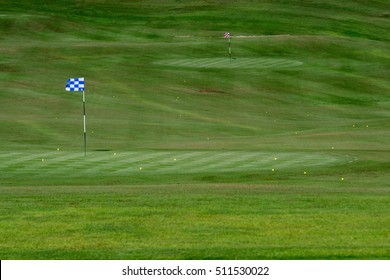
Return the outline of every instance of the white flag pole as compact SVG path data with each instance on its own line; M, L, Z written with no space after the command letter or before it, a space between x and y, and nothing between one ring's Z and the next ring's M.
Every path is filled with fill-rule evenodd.
M228 38L229 50L230 62L231 64L232 58L231 45L230 36L230 34Z
M85 93L83 89L83 111L84 127L84 151L86 157L86 116L85 101Z
M231 37L229 32L225 32L224 37L228 39L228 49L230 60L230 64L232 61L232 56L231 45L231 41L230 37Z
M77 91L77 92L82 91L83 95L83 110L84 128L84 153L86 157L86 107L85 103L86 103L85 97L84 84L84 78L69 78L65 87L65 90L70 92Z

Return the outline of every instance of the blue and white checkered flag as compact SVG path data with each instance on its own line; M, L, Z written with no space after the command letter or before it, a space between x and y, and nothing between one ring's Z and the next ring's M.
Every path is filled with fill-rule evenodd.
M84 78L69 78L66 85L66 91L84 91Z

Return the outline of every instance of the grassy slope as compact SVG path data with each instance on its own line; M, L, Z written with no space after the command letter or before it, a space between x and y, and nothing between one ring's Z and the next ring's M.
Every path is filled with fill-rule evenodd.
M2 229L2 258L389 258L389 244L384 231L388 228L389 146L389 26L387 1L274 1L258 3L250 1L112 1L55 1L22 1L16 6L10 1L2 1L0 20L0 143L2 150L0 158ZM303 61L300 67L280 69L203 69L167 67L153 63L165 59L226 57L226 41L220 38L224 30L236 35L291 34L283 37L232 39L235 57L272 57ZM119 155L135 150L148 156L154 151L182 157L194 151L207 153L211 157L204 163L212 172L200 168L201 158L196 158L197 166L187 165L163 171L112 175L128 160L122 157L120 162L111 156L115 152ZM86 76L87 82L88 142L91 157L86 161L77 156L82 152L81 96L64 92L64 82L70 76ZM311 157L304 165L288 159L279 164L248 162L246 171L241 161L230 160L235 172L230 172L217 162L221 152L241 151L244 155L259 151L269 158L279 155ZM344 160L320 164L324 159L335 156ZM165 166L164 157L146 163L158 162ZM192 38L177 38L184 35L196 36ZM260 164L259 170L253 168L253 163ZM96 172L87 172L97 164ZM50 153L49 160L40 161Z

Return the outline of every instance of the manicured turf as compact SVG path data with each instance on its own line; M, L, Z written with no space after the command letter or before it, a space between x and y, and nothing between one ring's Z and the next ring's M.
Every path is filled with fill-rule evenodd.
M224 172L270 172L290 170L294 167L304 170L323 166L352 163L358 160L347 156L315 153L292 152L286 153L276 152L272 153L251 151L217 151L213 150L197 151L161 151L115 152L90 152L87 157L74 152L54 152L42 153L38 152L22 153L9 153L2 157L2 162L0 169L4 177L13 180L20 174L29 175L29 179L64 176L71 177L95 177L97 173L101 176L119 177L143 174L151 175L162 174L188 174L205 173L216 174Z
M343 187L340 183L330 187L318 187L314 191L312 186L287 185L213 184L196 184L192 185L107 186L37 187L2 187L3 207L9 205L2 222L2 234L0 238L2 246L2 258L13 258L17 256L25 258L64 259L125 259L129 258L152 259L292 259L350 259L369 258L388 258L388 242L384 241L388 231L383 224L388 224L389 218L382 210L388 206L388 199L383 194L387 188Z
M390 197L390 82L389 1L201 1L42 1L26 0L17 2L5 0L0 5L0 259L389 259ZM88 155L84 158L82 103L81 93L65 93L65 83L69 77L86 77ZM224 32L230 32L233 58L230 62Z
M292 67L301 65L302 63L298 61L283 59L259 58L232 58L232 59L224 57L225 58L210 58L190 59L168 60L158 61L157 64L176 67L201 68L277 68Z

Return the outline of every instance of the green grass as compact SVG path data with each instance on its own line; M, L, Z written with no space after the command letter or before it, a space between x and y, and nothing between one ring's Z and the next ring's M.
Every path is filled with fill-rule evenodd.
M261 58L257 59L251 58L238 58L226 59L226 57L223 57L214 59L212 58L190 59L180 59L166 60L158 61L157 64L165 65L175 67L198 68L237 68L279 68L299 66L302 62L283 59L267 59Z
M383 211L389 200L382 194L388 190L378 187L368 190L363 187L344 187L337 182L334 187L324 187L313 190L311 186L303 187L298 185L280 186L276 185L204 184L193 185L123 186L108 187L104 186L42 187L13 187L3 188L3 199L7 199L12 206L7 212L7 218L2 219L3 233L1 238L4 258L12 258L19 255L25 258L69 258L73 259L94 258L125 259L129 258L180 259L266 259L270 258L285 259L295 258L302 259L320 258L329 259L387 258L389 242L381 241L388 231L382 226L389 222L389 217ZM15 189L20 195L15 198ZM15 236L14 232L25 232Z
M86 158L79 153L58 151L45 153L36 152L24 153L8 153L2 157L2 163L0 167L4 180L12 184L47 184L62 184L64 177L76 183L80 180L91 180L99 174L98 178L104 178L118 181L130 180L135 177L145 178L145 180L151 180L154 176L158 182L163 175L181 176L196 176L200 174L206 178L230 173L239 174L245 174L250 173L269 176L279 174L301 174L315 172L318 168L333 165L341 167L355 163L357 159L335 153L333 155L329 154L296 152L284 152L230 151L201 150L193 151L143 151L133 152L121 152L99 151L89 153ZM19 174L26 175L18 178Z
M390 163L390 82L389 1L172 1L42 1L24 0L15 5L13 1L1 1L0 11L0 259L389 259ZM67 78L80 76L86 78L88 155L83 155L82 97L80 93L67 93L64 88ZM230 31L234 61L230 62L223 34Z

